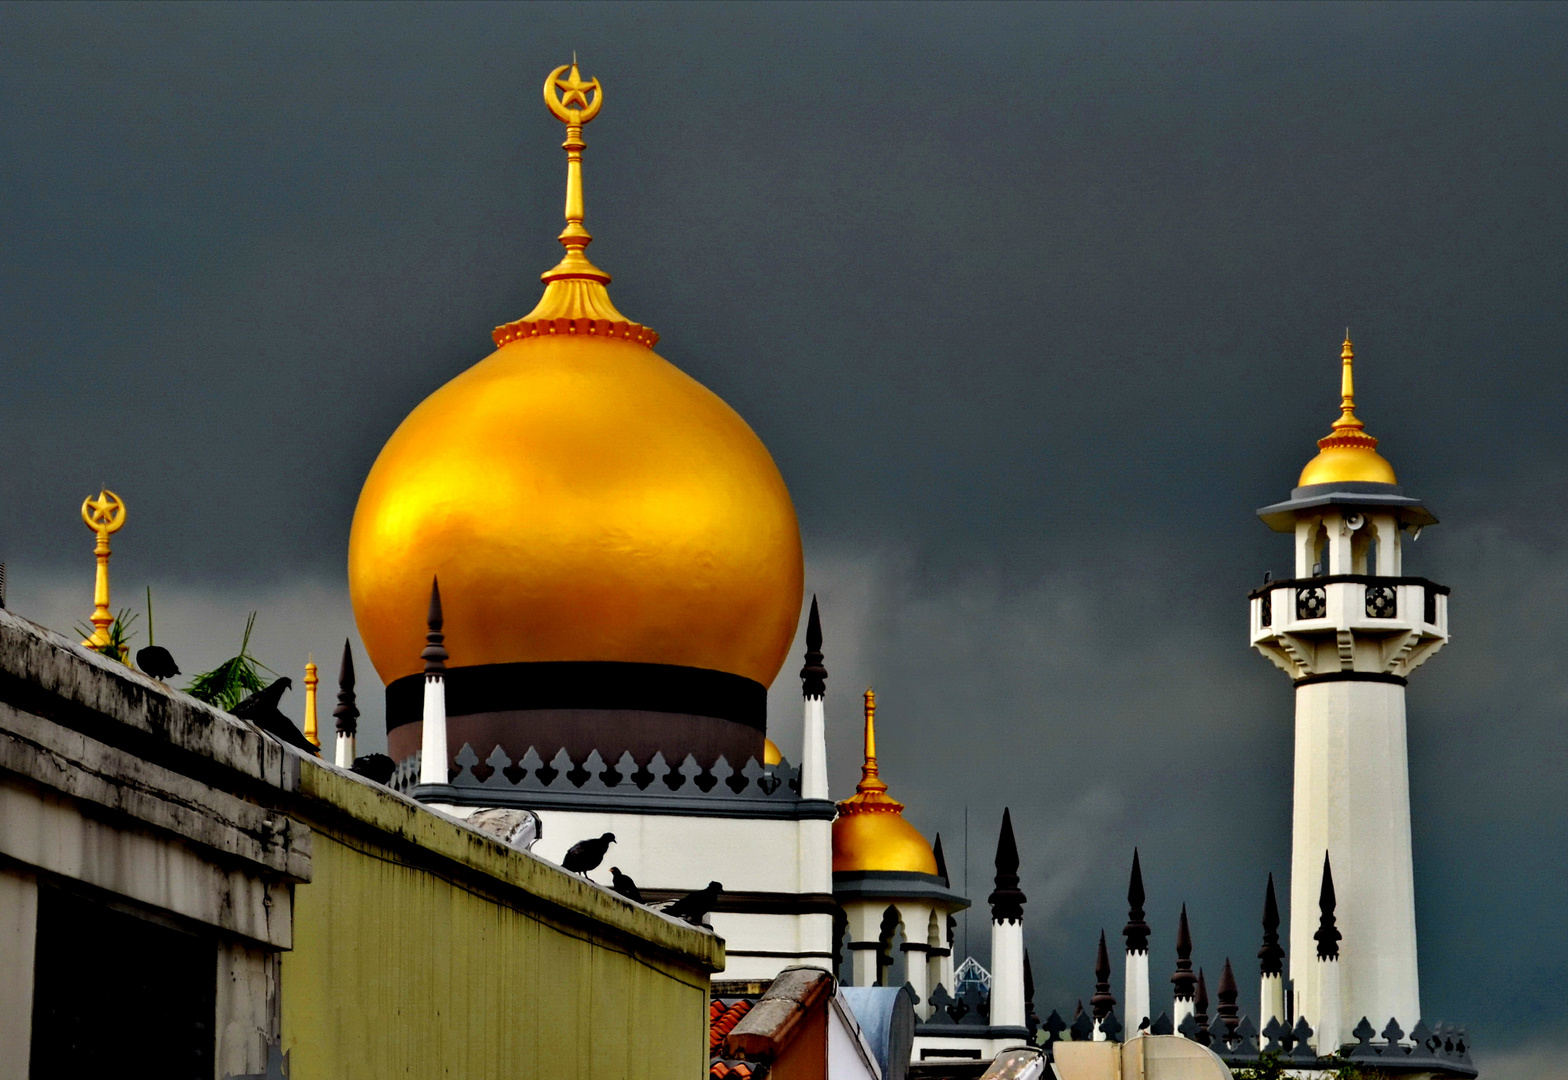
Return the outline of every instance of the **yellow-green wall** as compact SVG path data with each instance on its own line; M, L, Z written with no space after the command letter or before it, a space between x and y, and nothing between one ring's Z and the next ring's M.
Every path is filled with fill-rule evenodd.
M303 784L355 819L313 823L312 880L295 888L294 948L281 959L282 1040L293 1080L345 1080L352 1077L571 1078L699 1078L706 1072L708 975L722 960L722 945L601 893L561 872L413 807L368 799L376 793L342 787L350 781L307 764Z

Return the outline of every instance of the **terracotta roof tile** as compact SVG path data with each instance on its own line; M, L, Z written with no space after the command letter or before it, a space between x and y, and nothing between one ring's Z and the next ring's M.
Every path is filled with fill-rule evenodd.
M750 1010L754 1003L744 999L733 1002L726 1006L722 1001L715 999L710 1006L710 1051L716 1049L733 1028Z

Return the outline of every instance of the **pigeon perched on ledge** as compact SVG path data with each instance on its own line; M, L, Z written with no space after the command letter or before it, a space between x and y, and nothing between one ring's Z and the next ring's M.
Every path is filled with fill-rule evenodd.
M619 894L631 901L638 904L645 904L646 902L635 882L631 877L621 872L619 868L611 866L612 889Z
M164 681L173 676L181 673L170 653L165 648L154 645L149 645L137 651L135 659L137 667L152 678Z
M567 852L561 864L566 870L586 877L588 871L595 869L601 864L610 844L616 841L614 834L607 832L598 837L581 841L573 845Z
M703 925L703 918L713 910L723 887L718 881L710 881L709 885L665 906L662 910L665 914L682 919L694 925Z
M373 753L355 758L351 766L351 771L384 786L390 780L396 768L396 764L387 754Z
M319 756L319 751L304 735L291 719L277 708L282 694L292 686L291 678L281 677L265 688L240 702L231 711L234 716L250 721L272 736L314 756Z

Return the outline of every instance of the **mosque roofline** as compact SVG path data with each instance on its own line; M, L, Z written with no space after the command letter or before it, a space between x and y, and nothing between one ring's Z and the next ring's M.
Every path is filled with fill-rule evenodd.
M1303 486L1293 489L1289 500L1260 508L1255 513L1275 532L1292 532L1298 516L1304 512L1330 506L1343 506L1367 509L1389 509L1394 511L1401 523L1419 527L1436 524L1439 520L1420 500L1404 495L1401 485L1361 481L1343 481Z
M915 871L870 870L866 871L834 871L832 876L834 897L840 901L867 896L879 899L920 899L942 901L959 910L972 906L971 901L944 884L940 877Z

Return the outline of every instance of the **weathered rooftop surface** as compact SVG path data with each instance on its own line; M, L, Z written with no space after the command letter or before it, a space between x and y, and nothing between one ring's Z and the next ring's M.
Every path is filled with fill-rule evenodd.
M723 969L723 943L710 931L664 916L364 778L285 746L256 727L8 611L0 608L0 774L92 807L95 814L134 822L135 828L174 838L222 864L231 864L283 886L310 881L312 827L358 834L501 898L550 909L558 918L708 971ZM227 928L248 938L289 948L288 906L268 899L252 913L236 912L227 918ZM36 865L41 855L26 829L0 827L0 853Z

